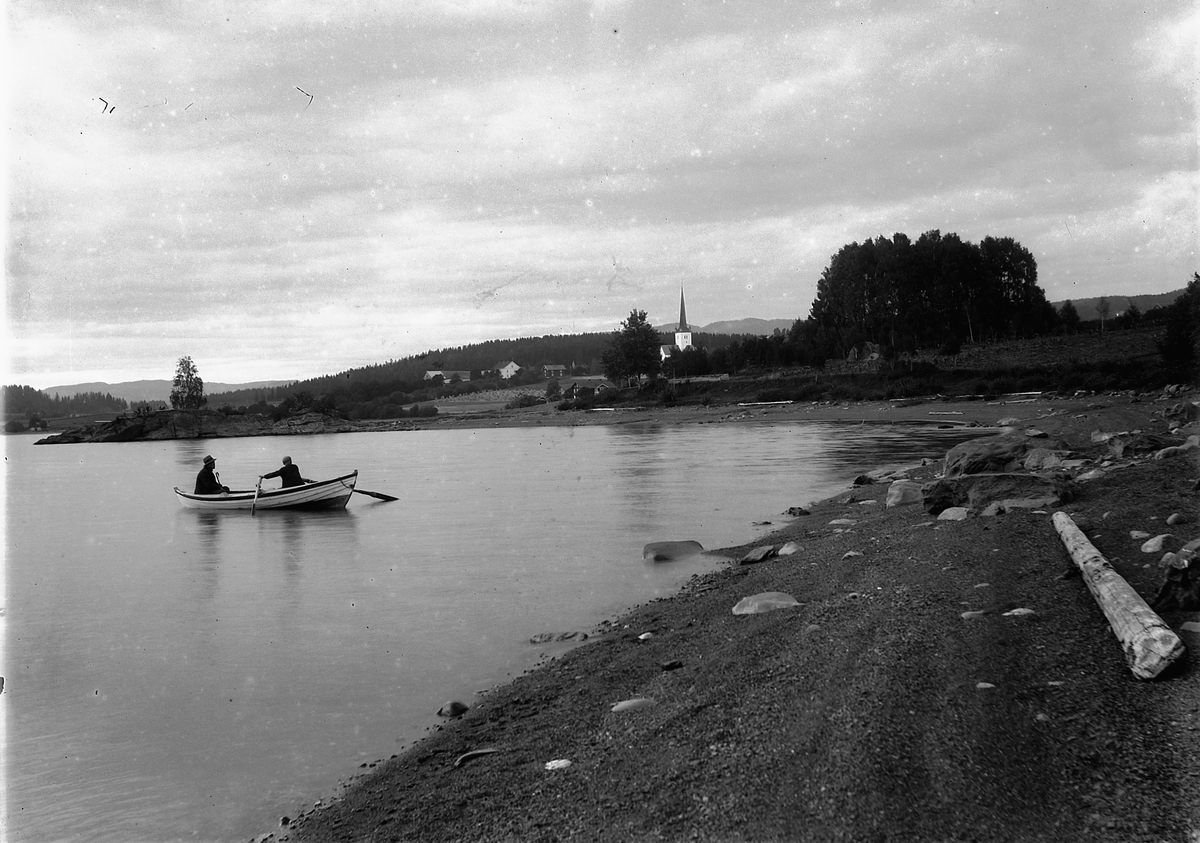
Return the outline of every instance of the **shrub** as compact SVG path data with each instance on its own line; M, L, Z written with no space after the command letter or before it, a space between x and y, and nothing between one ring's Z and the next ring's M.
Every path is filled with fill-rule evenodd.
M534 394L522 392L518 394L510 401L505 405L505 409L518 409L530 407L545 403L545 399Z

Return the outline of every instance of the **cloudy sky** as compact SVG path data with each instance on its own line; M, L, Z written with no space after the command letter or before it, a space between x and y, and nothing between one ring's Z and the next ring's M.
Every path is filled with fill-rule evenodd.
M1033 252L1049 299L1161 292L1182 287L1200 266L1197 257L1200 16L1193 3L844 2L620 0L496 0L100 2L9 0L9 195L6 264L7 372L4 382L35 385L172 377L177 358L190 354L208 381L304 378L444 347L503 337L615 330L634 307L658 322L673 321L684 283L690 322L807 316L821 272L841 245L877 236L939 229L975 242L989 235L1014 237Z

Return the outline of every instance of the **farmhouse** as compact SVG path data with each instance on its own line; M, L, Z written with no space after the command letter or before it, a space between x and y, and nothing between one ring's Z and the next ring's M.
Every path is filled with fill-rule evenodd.
M498 372L500 377L505 380L510 379L516 375L523 367L510 360L498 363L493 367L494 371Z
M561 394L566 398L574 399L606 394L617 390L616 385L607 379L596 377L582 377L573 379L562 387Z
M449 383L457 378L460 382L469 382L471 379L471 374L469 370L426 370L423 379L427 381L432 380L438 377L442 377L445 383Z

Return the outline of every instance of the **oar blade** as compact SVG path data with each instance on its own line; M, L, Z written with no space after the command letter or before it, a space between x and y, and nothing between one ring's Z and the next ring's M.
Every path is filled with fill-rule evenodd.
M400 498L377 492L359 489L352 490L356 493L365 495L385 501L398 501Z

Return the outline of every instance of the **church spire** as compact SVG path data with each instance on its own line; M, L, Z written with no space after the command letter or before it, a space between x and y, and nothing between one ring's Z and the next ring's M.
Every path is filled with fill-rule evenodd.
M687 323L685 310L684 295L684 289L681 283L680 311L679 316L678 331L685 332L690 330Z

